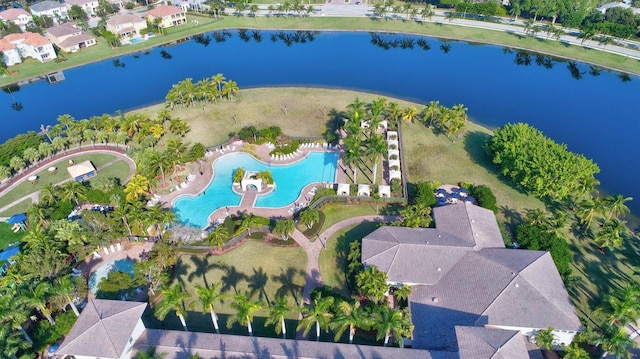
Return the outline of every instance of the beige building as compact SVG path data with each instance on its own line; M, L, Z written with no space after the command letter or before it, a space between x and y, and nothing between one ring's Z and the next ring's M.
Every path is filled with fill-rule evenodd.
M97 44L96 38L92 35L86 33L80 29L75 28L71 23L67 23L52 27L47 29L47 35L52 42L65 52L75 52L83 48L89 47Z
M106 29L111 32L120 36L121 38L132 37L140 35L140 31L147 28L147 24L144 19L135 15L129 14L119 14L110 18L106 23Z
M70 10L72 6L76 5L80 7L89 15L95 15L99 7L99 4L97 0L67 0L65 3L68 9Z
M155 19L161 19L160 26L162 28L166 28L181 25L186 23L186 12L178 7L164 5L160 5L153 9L148 12L148 20L151 22L155 21Z

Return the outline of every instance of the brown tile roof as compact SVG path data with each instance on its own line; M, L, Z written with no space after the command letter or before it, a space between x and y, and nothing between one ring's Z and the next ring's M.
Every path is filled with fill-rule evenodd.
M8 41L3 38L4 39L0 39L0 51L7 51L15 48L16 46L16 45Z
M107 20L107 24L114 26L132 23L144 22L145 20L135 15L129 14L117 14Z
M37 33L25 32L26 33L12 34L7 35L3 38L7 41L11 42L23 40L27 44L33 46L39 46L49 44L52 42L43 36Z
M161 5L159 5L153 9L148 12L148 14L157 17L161 18L167 16L177 14L182 14L183 12L181 9L173 6Z
M12 8L4 11L0 12L0 18L7 20L13 20L17 19L19 15L28 15L29 17L33 16L30 13L23 9L16 8Z

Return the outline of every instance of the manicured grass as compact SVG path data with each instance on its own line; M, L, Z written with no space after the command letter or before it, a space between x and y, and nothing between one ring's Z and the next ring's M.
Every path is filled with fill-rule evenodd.
M2 212L0 212L0 217L9 217L15 214L21 213L25 213L30 208L33 203L31 199L29 198L28 198L24 200Z
M120 179L120 184L125 184L129 173L129 164L123 160L119 160L111 164L104 168L99 171L97 176L89 180L89 182L92 182L99 178L105 178L116 177Z
M267 308L267 302L273 300L276 295L283 294L289 298L289 304L295 307L301 300L302 289L305 283L306 255L300 247L275 247L256 240L250 240L229 252L219 256L182 255L176 265L174 273L174 283L181 283L192 296L186 303L188 307L194 303L193 311L202 311L195 293L195 285L210 285L219 281L223 281L221 288L222 292L231 295L248 293L253 300L261 300ZM217 304L216 313L228 314L235 313L234 309L230 307L231 299L225 299L223 303ZM256 316L267 316L269 309L262 309ZM289 319L297 319L297 312L289 313ZM211 325L209 320L208 327L204 330L210 330Z
M347 227L337 232L327 240L326 249L321 251L319 259L319 266L323 281L328 286L337 290L347 296L351 294L346 282L346 256L348 253L349 244L355 241L360 241L362 238L381 226L381 223L371 222L363 222L359 224Z
M350 205L346 206L341 204L329 204L322 209L325 215L325 221L320 232L321 233L328 228L337 223L343 220L354 217L359 216L376 215L376 208L375 204L367 203L368 204L354 205Z
M525 37L519 35L496 31L450 25L445 22L420 24L412 21L388 20L378 20L367 18L313 17L304 18L296 17L267 17L227 16L219 20L204 16L189 14L187 24L174 28L169 28L167 36L159 36L143 42L114 49L107 46L102 38L98 38L98 45L73 54L66 54L67 61L43 63L30 59L21 64L11 67L12 74L0 80L0 85L7 84L31 78L39 75L69 68L124 54L140 51L192 35L218 29L239 28L330 30L351 30L397 32L422 34L445 38L462 39L477 42L503 45L536 51L579 60L638 74L640 70L639 61L597 50L574 46L548 39Z
M10 191L4 194L0 199L0 207L3 207L22 197L35 192L43 188L48 184L55 184L70 178L67 168L69 166L68 159L64 159L43 168L35 174L39 177L37 183L33 184L28 181L23 182ZM90 159L96 168L97 168L118 158L116 156L108 154L82 154L71 158L76 164ZM57 166L57 173L51 174L47 171L50 166ZM103 173L99 171L99 175ZM128 173L128 169L125 173Z
M26 231L21 230L15 233L11 230L12 225L5 222L0 222L0 251L5 249L12 243L20 241L26 233Z

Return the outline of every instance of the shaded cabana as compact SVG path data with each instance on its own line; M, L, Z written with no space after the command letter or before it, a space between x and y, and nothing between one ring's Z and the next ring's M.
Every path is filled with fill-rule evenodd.
M389 168L393 171L395 166L395 170L399 170L400 168L400 161L397 159L393 159L389 160Z
M67 169L71 177L77 181L81 181L89 179L96 175L96 169L89 159L78 164L70 166Z
M27 217L26 213L21 213L19 214L15 214L10 217L7 221L8 223L13 225L16 224L23 224L27 221Z
M339 183L337 189L337 194L341 196L349 196L350 192L350 185L346 183Z
M400 180L401 178L401 172L397 170L390 170L389 173L389 180L397 179Z
M365 196L369 197L370 195L370 186L366 184L359 184L358 187L358 191L357 195L360 196Z
M398 138L398 132L396 131L387 131L387 140L397 140Z
M381 198L390 198L391 196L391 189L389 185L379 185L378 188L378 193Z

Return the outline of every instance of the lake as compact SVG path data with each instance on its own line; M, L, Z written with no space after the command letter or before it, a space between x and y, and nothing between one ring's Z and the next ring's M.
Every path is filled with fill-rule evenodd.
M492 128L511 122L528 122L558 142L566 143L571 151L583 153L600 165L601 173L597 176L605 191L636 197L630 206L636 213L640 212L640 142L635 138L640 131L636 105L640 87L640 78L576 63L500 47L416 36L361 32L251 31L217 31L176 44L64 71L65 80L52 84L42 81L0 92L0 142L18 133L38 129L41 124L54 124L58 115L68 113L79 119L120 110L125 111L163 101L171 85L188 77L198 80L220 73L237 82L240 88L267 86L309 86L341 88L366 91L424 103L435 99L448 106L463 102L474 121Z

